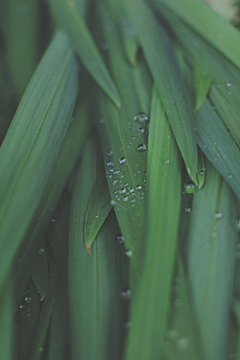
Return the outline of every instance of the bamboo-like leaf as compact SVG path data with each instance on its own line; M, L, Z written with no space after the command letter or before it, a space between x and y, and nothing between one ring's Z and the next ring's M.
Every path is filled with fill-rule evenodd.
M60 280L58 284L56 296L56 300L54 304L50 328L49 339L48 360L66 360L66 352L69 340L69 334L68 321L67 323L68 317L68 301L67 290Z
M16 358L20 360L24 360L29 357L31 350L32 346L33 336L39 321L40 310L41 306L40 297L37 291L36 287L31 279L30 279L24 292L19 308L17 309L14 321L15 342L13 347L16 352Z
M146 242L144 251L145 255L143 266L142 280L132 304L131 312L132 322L129 332L128 345L126 351L126 359L145 359L149 358L158 360L163 354L163 346L168 317L170 301L170 292L174 270L175 255L177 243L177 235L179 223L181 191L181 162L176 143L156 88L154 88L151 110L151 118L149 131L148 168L148 200L147 227Z
M86 249L91 254L91 248L94 241L99 231L107 217L112 208L110 195L107 182L105 173L104 168L101 167L98 172L96 181L93 186L92 191L87 208L85 219L84 230L84 241Z
M165 110L170 123L188 172L193 181L197 184L197 149L193 122L193 118L191 106L188 94L185 87L180 70L176 61L175 56L171 47L171 42L165 30L157 21L153 14L143 1L140 0L136 2L135 0L130 1L126 0L125 2L129 15L133 20L139 33L138 39L143 50L145 57L157 86Z
M31 277L35 285L39 292L41 297L41 301L43 301L46 296L48 289L48 264L46 246L45 242L47 241L46 237L43 242L40 245L37 262L34 264L34 268Z
M178 255L177 269L176 276L173 283L173 303L171 311L171 317L166 336L166 340L165 347L166 357L172 359L180 355L184 356L184 359L189 360L203 360L203 355L201 347L201 339L196 325L196 317L194 313L189 288L189 283L186 272L183 265L183 261L180 255Z
M0 175L1 187L0 198L1 202L0 213L1 226L0 231L0 247L1 253L0 278L1 290L6 279L6 275L12 265L13 258L27 231L29 225L40 202L50 174L55 164L70 122L77 91L77 66L67 39L63 33L58 33L41 62L25 93L12 122L8 132L0 149ZM8 239L8 243L6 247L6 239Z
M88 112L85 106L80 106L80 109L74 117L74 119L70 126L56 163L50 176L43 195L31 225L28 230L24 243L20 250L18 251L15 263L15 276L16 298L22 297L21 295L28 282L27 273L30 277L32 271L33 265L37 258L41 239L45 233L54 211L69 177L78 159L86 139L90 133L91 125L88 116ZM18 259L21 259L19 263Z
M63 283L66 288L67 286L67 274L68 264L67 266L68 260L68 247L69 225L69 220L70 210L71 198L67 192L68 191L64 191L58 204L47 230L47 233L52 252L55 259L60 276Z
M103 119L97 123L101 139L101 143L110 194L112 199L112 204L118 220L122 234L125 240L125 245L127 253L131 258L131 268L130 273L132 286L136 285L137 281L140 277L141 269L142 246L144 239L146 217L145 216L146 169L147 147L147 130L150 110L146 101L142 104L139 98L139 93L141 89L136 90L136 84L132 69L124 56L124 50L119 51L120 37L119 30L112 21L112 14L109 8L101 6L98 18L102 20L102 23L110 23L112 27L112 32L106 31L104 35L109 44L109 49L108 53L112 71L118 87L124 104L120 110L116 109L106 97L103 93L99 93L100 101L100 114L98 118ZM141 77L141 84L147 88L152 81L145 81L149 74L143 66L139 73L139 77ZM121 67L122 73L118 72ZM136 67L140 66L140 61Z
M201 332L205 354L204 358L211 360L219 359L226 360L226 355L227 337L229 318L229 313L231 301L236 252L235 248L237 239L237 233L232 225L232 221L235 217L235 207L231 191L227 185L209 162L207 162L206 179L205 186L194 194L193 205L193 209L191 215L188 236L188 265L190 281L194 302L194 306Z
M234 142L224 125L210 104L208 100L207 99L199 110L195 112L196 120L197 143L205 155L224 178L240 200L240 165L239 161L240 155L240 150Z
M200 0L196 0L193 2L189 2L189 0L161 0L154 2L154 5L158 7L161 12L161 5L166 6L169 10L184 21L187 25L193 29L202 37L207 40L210 44L224 55L228 59L240 68L240 50L238 46L240 39L240 33L224 19L202 1Z
M216 86L211 86L209 94L209 98L211 102L214 106L216 111L230 133L232 137L236 142L238 146L239 148L240 146L240 116L238 111L237 113L229 103L225 97L221 94Z
M88 30L80 12L77 7L74 1L64 0L49 0L53 13L60 25L66 31L83 63L96 81L118 107L121 106L118 92L103 61L93 40L89 31Z
M85 214L97 172L97 164L98 146L96 142L96 138L92 137L86 145L76 179L72 202L70 222L69 255L69 294L72 352L72 359L94 359L98 360L103 359L120 359L121 355L123 329L122 325L121 304L121 275L119 271L122 265L122 258L123 254L118 244L114 241L114 237L116 229L115 221L113 217L106 221L101 229L97 238L92 247L92 256L85 251L83 234Z
M8 360L12 360L13 338L13 330L12 332L13 324L13 320L12 322L14 309L13 292L13 288L10 286L8 286L5 291L0 300L0 340L1 338L0 345L0 358Z
M39 5L38 0L25 0L22 4L17 0L10 0L7 5L7 22L6 41L8 61L9 70L16 96L19 101L29 81L36 66L39 54L38 44L38 7Z
M195 63L194 70L194 75L195 95L195 111L199 109L202 105L208 93L211 83L212 80L210 75L204 72L201 66L197 63Z
M47 295L43 303L40 314L39 318L38 325L34 334L33 341L32 351L30 357L33 360L40 360L45 355L46 351L44 348L45 341L50 323L51 316L53 311L54 304L56 295L57 287L59 280L59 273L54 259L53 257L50 269L50 279L49 290Z

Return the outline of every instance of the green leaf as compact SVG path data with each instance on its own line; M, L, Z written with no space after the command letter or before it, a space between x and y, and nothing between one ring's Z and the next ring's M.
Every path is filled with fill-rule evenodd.
M39 318L38 325L34 334L33 341L32 351L30 357L33 360L40 360L42 357L42 355L45 355L46 351L44 347L45 341L50 323L50 321L53 310L56 295L57 287L59 280L59 273L54 259L53 257L50 269L50 277L49 290L47 295L43 303L40 314Z
M197 63L195 63L194 70L194 76L195 96L195 111L199 109L202 105L208 93L211 83L212 80L210 75L204 72L201 66Z
M37 291L36 287L31 279L30 279L22 297L20 305L17 310L15 315L14 324L15 325L14 330L15 339L14 347L16 354L16 358L20 360L24 360L29 357L32 348L32 344L34 333L39 322L39 318L41 305L40 297Z
M78 171L73 194L70 222L69 249L69 304L70 314L72 359L94 359L98 360L103 359L120 359L121 355L123 338L123 328L122 324L123 318L121 309L122 303L121 296L121 283L122 285L121 273L123 265L123 249L114 241L114 237L116 229L116 224L113 213L107 220L102 227L92 248L92 255L89 255L85 249L83 235L85 215L97 173L97 166L98 146L95 135L87 142Z
M190 293L189 282L187 274L183 264L183 260L179 254L178 256L177 269L172 288L172 300L171 317L166 334L166 338L165 347L166 357L171 359L176 358L179 354L183 355L185 360L202 360L203 356L198 328L196 322L196 317L193 310L192 298Z
M37 45L39 40L38 36L39 16L38 7L39 5L38 0L26 0L20 4L18 0L10 0L7 5L8 9L7 14L7 27L5 35L9 71L17 100L20 100L22 95L26 88L36 66L39 55L39 49Z
M98 84L106 93L115 104L119 107L121 106L120 99L116 88L104 63L95 44L78 8L74 1L64 0L49 0L52 10L52 11L60 25L66 32L73 44L77 53L88 70Z
M200 0L195 0L193 3L188 0L161 0L159 1L154 1L154 5L158 7L160 12L162 5L166 6L169 10L171 12L181 19L190 27L195 31L203 38L207 40L210 44L224 55L228 59L240 68L240 50L238 45L240 40L240 35L238 30L231 25L223 18L219 15L204 2Z
M196 120L196 126L197 142L202 151L224 178L239 199L240 199L240 165L239 161L240 155L240 150L234 142L224 125L210 104L206 99L201 108L195 112Z
M224 124L229 131L232 137L236 142L239 148L240 146L240 117L239 112L236 112L234 108L229 104L228 99L224 97L216 86L211 86L209 94L209 98L211 102L214 106L216 111Z
M15 266L15 281L16 299L20 297L27 283L32 271L33 265L37 258L41 239L44 235L47 229L49 223L69 177L72 172L77 161L80 155L85 142L90 132L91 126L88 111L85 106L80 105L80 110L78 110L69 128L55 165L50 176L40 203L25 238L24 243L16 255Z
M190 283L192 291L195 311L200 329L206 359L213 359L226 360L226 355L227 339L229 316L233 285L234 269L236 254L237 231L232 227L232 221L235 217L235 208L233 196L227 184L215 170L211 164L207 161L206 179L205 186L200 190L195 192L193 202L193 209L190 215L190 220L188 238L187 258Z
M63 33L59 32L56 36L37 69L22 99L6 136L0 149L0 179L1 183L0 200L1 204L0 215L1 226L0 231L0 251L1 255L0 276L0 286L2 290L8 272L12 264L13 258L26 233L40 202L52 170L55 164L70 122L71 116L75 102L78 87L77 76L77 65L66 37Z
M101 167L98 172L96 181L93 186L91 194L87 208L85 219L84 230L84 241L86 250L91 254L91 248L94 241L99 231L107 217L112 207L111 202L111 198L109 192L108 186L105 173L104 168Z
M100 115L97 114L99 120L97 124L101 139L101 145L110 194L121 232L125 240L126 253L131 256L130 267L131 286L136 286L138 280L141 276L142 264L141 260L142 254L142 246L144 239L146 218L145 213L146 175L147 143L147 133L149 114L149 105L147 99L144 103L138 98L141 91L143 95L147 89L151 92L151 80L145 80L149 77L149 73L143 65L138 74L144 90L136 88L136 84L133 72L140 65L140 61L133 70L127 61L124 55L124 51L121 46L121 41L119 30L112 21L112 13L102 5L97 17L103 23L109 23L113 30L104 32L104 37L109 44L108 59L123 102L122 108L119 110L107 99L104 93L99 93Z
M54 257L60 274L61 279L66 288L67 285L67 279L68 275L67 272L68 264L67 266L68 260L68 247L69 225L69 221L71 198L66 190L64 191L58 204L47 230L47 234L52 251Z
M13 340L13 330L12 332L13 324L13 317L14 307L13 294L13 290L11 286L8 286L3 294L2 294L0 302L0 339L1 337L0 346L0 358L8 360L12 360Z
M192 180L197 184L197 149L194 129L194 125L192 111L188 93L185 86L174 54L171 46L171 42L168 35L162 26L157 21L153 14L146 4L142 1L126 1L125 2L129 15L133 20L138 32L138 39L151 72L159 92L165 110L189 174Z
M34 264L34 268L31 277L35 285L39 292L41 297L41 301L43 301L46 296L48 289L48 263L46 247L46 243L47 239L45 238L44 238L40 245L37 262Z
M67 291L64 285L59 280L57 289L56 298L53 309L51 322L49 336L48 347L49 345L48 354L48 360L66 360L66 352L68 344L69 338L69 334L68 329L69 331L67 320L68 322L68 300Z
M181 162L177 146L158 93L155 86L154 90L151 109L151 118L149 131L148 166L148 202L146 243L144 249L144 254L142 278L136 295L133 299L131 311L131 316L132 322L129 332L128 345L126 351L126 359L154 359L159 360L163 354L163 346L169 311L172 281L172 277L174 272L175 256L178 236L178 231L180 212L181 188Z
M183 23L173 14L162 7L161 10L168 21L178 40L187 53L188 62L197 63L202 67L203 72L211 76L213 84L218 88L218 90L233 109L238 113L240 112L239 96L240 88L239 80L235 77L236 73L231 72L230 64L224 57L202 38Z

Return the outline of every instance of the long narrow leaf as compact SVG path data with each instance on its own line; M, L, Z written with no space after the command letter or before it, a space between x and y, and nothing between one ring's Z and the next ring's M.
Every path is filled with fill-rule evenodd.
M205 186L194 194L193 209L191 214L188 237L188 265L190 281L196 313L201 332L205 354L205 358L211 360L219 359L226 360L227 335L233 282L235 257L235 248L237 240L237 233L232 224L232 219L235 218L235 209L232 194L227 184L215 170L211 164L207 162L206 179Z
M179 69L172 50L170 46L170 40L165 30L157 21L150 10L143 1L133 1L125 1L129 16L132 18L139 33L138 40L143 49L144 55L154 78L165 110L186 166L189 174L193 181L197 184L197 149L193 121L192 111L190 101Z
M77 91L77 66L67 39L63 33L58 33L52 43L35 73L18 108L9 130L0 150L0 175L1 187L0 198L1 202L0 213L1 226L0 231L0 247L1 251L0 282L2 288L7 273L11 266L15 252L21 243L33 216L39 204L49 177L56 161L70 122Z
M238 46L240 39L240 35L238 31L224 19L202 1L198 0L191 2L188 0L161 0L153 3L154 5L159 7L160 12L162 4L184 21L202 37L208 41L213 46L237 66L240 67L240 51Z
M49 0L54 14L59 22L61 27L66 31L74 46L83 63L100 86L102 88L118 107L120 107L120 99L116 88L104 63L82 17L74 1L60 0Z
M181 162L176 143L156 88L154 90L151 111L151 117L149 133L148 168L148 214L147 231L145 248L144 269L140 286L132 304L132 324L129 331L129 335L128 344L126 352L126 359L145 359L149 358L158 360L163 354L163 350L164 336L166 329L168 318L170 299L170 292L174 270L175 255L177 243L177 234L179 222L180 210L181 188Z

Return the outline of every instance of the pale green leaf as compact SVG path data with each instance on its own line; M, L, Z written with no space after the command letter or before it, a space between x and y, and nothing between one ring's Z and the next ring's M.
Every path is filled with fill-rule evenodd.
M87 208L85 219L84 230L84 241L86 249L91 254L91 248L94 241L99 231L107 217L112 207L111 203L111 199L105 173L104 168L101 167L98 172L96 181L93 186L91 194Z
M173 13L184 21L187 25L193 29L202 37L207 40L210 44L224 55L228 59L240 68L240 51L239 46L240 36L239 31L232 26L212 9L202 0L196 0L192 1L186 0L162 0L154 2L154 5L158 7L160 11L162 4L168 8Z
M225 179L236 195L240 200L240 165L239 161L240 155L240 151L222 122L212 107L207 99L206 99L201 108L195 112L196 122L196 126L197 142L202 151L220 173Z
M131 315L132 322L129 332L128 343L126 351L126 359L151 359L156 360L160 359L163 354L163 345L169 312L172 281L172 277L174 272L175 256L177 245L180 211L181 189L181 162L177 146L158 93L155 87L153 94L151 110L151 118L149 131L148 166L148 197L147 228L146 241L144 249L144 254L142 278L137 292L132 302Z
M235 249L237 238L237 233L232 225L232 221L235 217L235 207L232 194L227 184L215 170L211 164L207 161L206 178L205 186L194 194L193 205L193 209L190 215L190 220L188 236L188 246L187 251L189 278L193 296L193 303L201 333L205 356L206 359L213 360L217 359L222 360L226 360L228 326L233 284L234 268L236 253Z
M60 25L66 32L73 44L77 53L90 73L99 85L119 108L121 106L118 92L104 63L95 44L78 8L74 1L64 0L49 0L52 10L52 11Z
M129 15L133 20L138 32L138 40L143 50L147 62L159 92L165 110L187 169L189 174L193 181L197 184L197 150L192 111L189 97L173 51L171 45L171 40L163 27L157 21L153 14L146 4L141 0L137 1L133 0L126 0L125 3Z
M195 63L194 68L194 76L195 96L195 111L199 109L202 105L208 93L212 80L210 75L204 72L201 66L197 63Z

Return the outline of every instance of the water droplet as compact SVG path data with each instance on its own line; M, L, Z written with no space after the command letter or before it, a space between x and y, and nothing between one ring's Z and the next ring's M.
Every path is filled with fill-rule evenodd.
M131 290L129 288L125 288L122 292L122 298L125 300L130 300L131 296Z
M236 220L236 228L239 233L240 231L240 216L238 216Z
M121 188L119 192L119 193L124 194L126 194L127 191L126 188Z
M138 128L138 132L143 133L145 132L145 129L143 127L139 127L141 128Z
M140 144L138 147L138 151L141 152L145 152L147 149L147 145L145 144Z
M170 161L169 160L165 160L164 164L165 162L165 164L169 164Z
M124 196L123 199L124 202L127 202L128 200L128 196Z
M223 216L222 212L218 211L220 212L216 212L214 215L214 218L217 219L221 219Z
M30 296L26 296L24 299L25 302L29 304L32 302L32 297Z
M111 205L114 206L118 205L117 204L117 200L113 199L111 201Z
M107 166L113 166L114 165L112 161L109 160L107 163Z
M130 257L133 255L133 251L130 249L128 250L127 250L124 252L125 256Z
M45 254L45 247L40 247L39 250L38 255L41 256Z
M100 119L99 122L99 123L103 124L104 123L104 119Z
M139 121L141 123L147 123L149 120L149 116L142 112L139 113L133 117L133 121Z
M184 350L188 348L190 344L190 342L188 338L186 337L180 337L177 341L177 347L182 350Z
M124 243L124 238L121 233L115 235L115 240L120 244Z
M126 164L126 158L125 157L121 157L123 158L119 159L119 161L121 165Z
M230 82L228 82L227 85L227 87L231 87L233 84Z
M185 209L185 213L191 213L192 209L191 207L186 207Z
M137 185L136 188L137 192L138 191L142 190L142 186L141 185Z
M195 190L195 184L193 182L189 182L184 185L185 193L188 194L193 194Z

